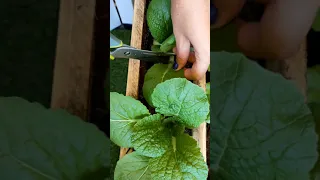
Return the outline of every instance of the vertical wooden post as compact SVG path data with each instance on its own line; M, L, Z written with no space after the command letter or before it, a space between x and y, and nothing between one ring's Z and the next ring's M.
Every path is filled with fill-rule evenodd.
M134 5L134 12L132 29L131 42L131 46L136 48L141 49L142 45L143 35L143 29L145 18L146 4L146 0L135 0ZM140 68L140 60L133 59L129 59L127 83L126 96L130 96L136 99L138 99L139 95L139 90ZM129 148L121 148L120 151L120 158L121 158L127 153L128 149Z
M89 107L90 77L92 54L92 46L94 25L95 9L96 0L60 0L59 27L58 32L56 54L52 93L51 108L63 108L85 120L87 119Z
M197 128L193 129L193 138L198 142L200 149L201 152L203 156L205 161L207 160L206 140L207 140L206 122L204 122ZM205 77L200 80L195 82L195 84L199 85L202 89L203 88L205 92L206 90L206 79Z

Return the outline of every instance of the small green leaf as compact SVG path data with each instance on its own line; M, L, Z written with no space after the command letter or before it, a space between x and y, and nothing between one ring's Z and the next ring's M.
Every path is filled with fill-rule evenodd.
M109 177L110 157L110 140L92 124L86 122L77 117L70 114L63 110L49 110L37 103L31 103L23 99L15 97L0 97L0 177L4 180L23 180L27 179L32 180L51 180L74 179L82 180L89 179L104 179Z
M136 100L131 97L120 94L115 92L111 92L110 95L110 138L113 142L119 146L124 147L132 147L131 141L132 129L135 123L139 120L150 114L148 110L140 101Z
M171 0L152 0L149 4L147 11L146 17L147 19L147 24L151 33L152 37L158 42L161 43L170 36L173 32L173 28L171 16Z
M211 124L210 134L214 134L210 139L210 164L213 179L244 180L258 179L265 180L277 179L296 180L304 180L309 179L309 172L313 167L318 157L317 148L318 137L315 131L315 125L310 110L304 102L304 97L292 82L285 79L279 74L273 73L264 69L255 62L248 59L243 55L238 53L217 52L214 59L210 79L213 83L211 96L213 100L211 103L211 116L214 117Z
M180 135L176 137L172 137L172 144L171 149L166 152L165 154L160 157L150 159L149 166L150 164L151 179L156 180L163 180L182 179L203 180L207 179L208 173L208 168L200 151L200 148L198 148L197 143L193 138L188 135L184 134L180 134Z
M182 78L184 77L184 73L182 70L178 71L174 71L172 68L172 64L156 64L152 66L147 72L144 79L143 90L143 95L146 100L150 106L154 107L152 103L151 96L154 90L154 89L158 84L163 82L169 79L181 77Z
M134 152L124 156L123 158L119 160L115 169L115 174L114 176L115 180L149 180L152 178L151 177L149 169L149 160L150 158L143 156L140 155L136 152Z
M176 43L176 40L174 34L173 34L170 36L161 44L160 49L162 52L167 52L171 50L175 47Z
M144 118L136 123L133 129L132 142L134 148L139 154L150 157L157 157L161 156L164 152L168 150L168 149L171 144L171 132L169 128L166 128L162 120L163 117L159 114L155 114Z
M189 128L193 128L197 127L206 120L209 112L209 105L207 97L203 89L187 80L184 78L174 78L157 85L152 94L152 102L156 108L155 107L156 112L163 114L167 116L176 116L180 123L184 125Z

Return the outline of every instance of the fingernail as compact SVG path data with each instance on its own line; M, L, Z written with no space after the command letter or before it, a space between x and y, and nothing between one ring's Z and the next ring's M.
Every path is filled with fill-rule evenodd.
M210 3L210 22L211 26L213 23L214 25L217 19L218 11L214 4L212 3Z
M173 70L176 70L178 68L178 64L176 62L176 58L175 56L173 66Z

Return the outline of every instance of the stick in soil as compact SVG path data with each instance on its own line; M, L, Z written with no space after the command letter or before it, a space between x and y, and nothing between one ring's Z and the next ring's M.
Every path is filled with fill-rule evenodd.
M198 142L200 149L201 152L203 156L205 161L207 161L207 158L206 153L207 155L206 148L206 142L207 138L206 137L207 133L206 128L206 122L204 122L197 128L193 129L193 138ZM206 79L204 76L201 80L193 82L196 84L200 86L205 92L206 88Z

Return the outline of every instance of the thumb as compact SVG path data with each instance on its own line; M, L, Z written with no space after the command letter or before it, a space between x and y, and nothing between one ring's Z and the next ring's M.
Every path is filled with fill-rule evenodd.
M177 57L177 62L178 66L176 70L179 70L183 68L186 64L188 60L190 51L190 41L186 38L183 36L178 37L180 38L176 38L176 46L175 50Z

